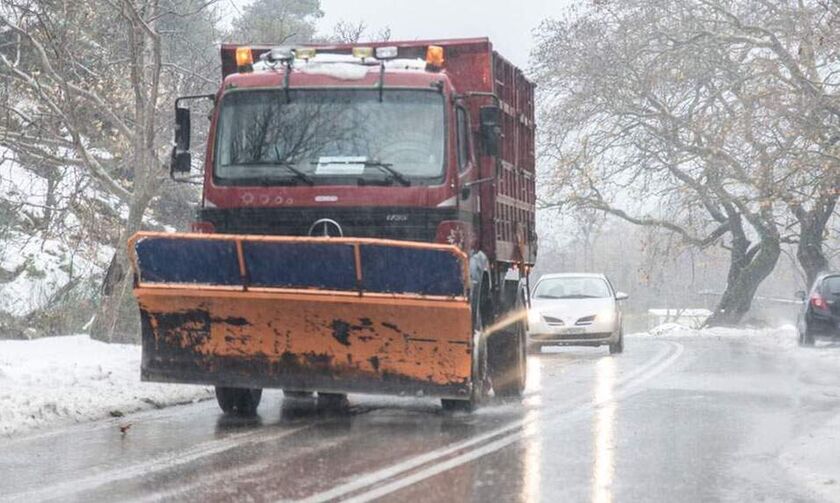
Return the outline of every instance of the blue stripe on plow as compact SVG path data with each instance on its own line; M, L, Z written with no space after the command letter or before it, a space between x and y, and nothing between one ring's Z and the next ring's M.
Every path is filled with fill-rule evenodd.
M141 281L152 283L186 283L231 286L242 285L235 242L231 241L144 237L137 241L135 245Z
M253 242L243 241L243 251L250 285L257 287L296 288L312 288L334 290L356 290L355 258L352 245L340 244L283 243L273 242Z
M363 287L364 291L382 293L406 293L428 295L451 296L463 295L465 291L463 265L460 257L448 251L432 249L412 248L384 245L372 245L366 244L361 246L361 256Z

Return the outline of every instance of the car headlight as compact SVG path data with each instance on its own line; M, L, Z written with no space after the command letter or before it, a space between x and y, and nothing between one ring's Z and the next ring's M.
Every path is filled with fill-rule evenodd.
M612 323L615 319L616 314L614 309L609 309L601 312L596 315L596 321L601 322Z

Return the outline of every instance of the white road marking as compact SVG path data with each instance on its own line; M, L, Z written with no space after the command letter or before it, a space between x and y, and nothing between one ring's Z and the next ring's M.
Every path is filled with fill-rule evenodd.
M230 435L223 439L204 442L183 450L165 453L131 465L111 469L80 478L68 480L60 483L9 495L3 495L5 501L21 501L26 502L52 499L65 500L70 496L111 483L143 476L185 465L202 458L247 445L274 441L308 428L313 425L307 425L297 428L283 430L271 435L259 436L265 430L255 430L250 432Z
M435 461L439 462L427 468L415 472L391 482L354 496L345 501L369 501L386 495L501 449L527 436L523 427L537 419L535 418L514 421L506 425L465 441L457 442L407 460L387 468L354 477L352 481L301 500L307 503L321 503L344 497ZM616 400L629 396L637 392L640 385L666 369L680 357L684 350L683 344L671 341L662 341L668 347L643 366L630 373L620 381L619 390L615 395ZM546 415L552 417L551 424L567 420L575 416L584 415L601 404L597 401L592 401L558 414L556 409L545 410ZM445 460L441 460L459 452L492 439L501 435L505 436Z

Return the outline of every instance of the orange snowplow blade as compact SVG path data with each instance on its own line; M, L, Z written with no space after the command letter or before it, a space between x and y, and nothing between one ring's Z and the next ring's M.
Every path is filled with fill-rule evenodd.
M246 387L337 392L361 392L465 398L471 390L472 330L467 288L467 258L458 248L442 245L367 239L307 238L182 234L138 233L128 242L136 276L135 290L143 324L143 352L142 375L144 380Z

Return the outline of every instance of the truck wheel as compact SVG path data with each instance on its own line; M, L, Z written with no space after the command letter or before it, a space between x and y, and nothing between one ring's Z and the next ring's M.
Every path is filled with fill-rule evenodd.
M288 390L284 389L283 391L284 397L288 398L297 399L308 399L313 397L315 393L308 391L302 391Z
M215 394L219 405L223 412L227 414L242 416L255 416L261 399L262 389L234 388L217 386L215 389Z
M487 368L487 347L482 333L477 356L477 363L472 380L473 384L469 398L464 400L458 399L441 399L442 408L448 412L473 412L479 405L481 401L486 394L488 377Z
M523 394L526 382L527 358L528 349L526 329L523 321L517 321L511 328L493 335L488 344L488 367L494 391L497 397L514 398L520 398ZM518 301L513 312L524 309Z
M489 344L488 359L492 384L496 397L514 398L521 397L525 386L525 380L527 349L520 333L515 332L503 332L495 335Z
M346 394L334 393L326 393L318 392L317 402L319 407L326 409L336 410L337 409L345 409L350 405Z
M488 386L487 344L483 332L482 323L480 314L474 314L473 319L473 328L479 332L478 341L478 347L475 354L475 362L473 366L472 387L470 395L468 399L441 399L441 404L444 411L451 412L471 412L475 410L487 392Z
M613 344L609 344L609 354L619 354L623 352L624 347L623 336L623 332L619 332L619 338L617 342Z

